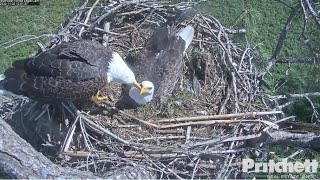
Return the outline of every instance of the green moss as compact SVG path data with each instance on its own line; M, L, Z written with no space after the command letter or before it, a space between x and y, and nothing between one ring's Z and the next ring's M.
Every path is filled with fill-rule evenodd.
M42 0L39 6L0 6L0 19L1 23L0 30L0 44L2 44L16 38L26 35L54 34L58 29L61 25L66 17L75 7L79 5L80 0L68 0L70 1L58 0L53 1L47 0ZM35 54L38 48L35 44L37 41L44 42L50 39L44 37L39 39L33 40L19 44L9 48L0 47L0 73L3 73L5 69L9 67L11 63L15 60L29 57Z

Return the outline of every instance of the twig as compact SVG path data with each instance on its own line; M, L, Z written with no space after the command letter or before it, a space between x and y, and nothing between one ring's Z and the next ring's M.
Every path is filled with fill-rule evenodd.
M318 110L317 112L316 108L311 100L308 96L305 96L306 100L307 99L311 106L313 110L313 112L312 117L315 116L315 118L316 118L318 122L320 122ZM312 120L314 118L310 119Z
M305 149L299 149L299 150L292 154L287 158L290 158L291 159L300 154L305 151L303 150Z
M38 39L44 37L54 37L58 35L55 34L44 34L40 35L25 35L21 37L16 38L7 42L0 44L0 48L4 48L7 49L21 43L36 39ZM24 39L22 38L27 38L27 39L16 41L18 42L12 43L13 42L19 39ZM8 44L9 44L11 45L5 46ZM11 42L12 44L10 44Z
M211 146L215 144L217 144L221 142L221 138L216 138L218 139L213 139L205 141L193 143L191 144L186 144L182 145L182 148L190 149L200 146Z
M285 121L292 119L293 119L297 116L288 116L290 117L286 117L282 119L278 120L273 123L278 124Z
M86 131L85 125L81 117L82 116L78 116L81 118L79 118L79 122L81 130L81 131L85 145L87 149L91 152L93 152L94 148L88 136L88 133Z
M121 35L119 33L111 32L112 31L107 31L103 29L96 27L93 28L93 29L98 31L112 35ZM90 25L83 23L75 21L73 22L76 23L85 27L92 27Z
M66 152L68 150L72 140L74 132L75 132L76 127L76 123L78 122L80 115L78 115L78 116L72 125L69 129L66 136L62 147L60 152Z
M155 9L152 9L149 13L143 20L134 30L135 30L139 29L142 25L143 24L151 17Z
M158 128L159 126L155 124L148 122L134 116L124 112L125 111L119 110L119 114L120 113L129 117L132 119L144 124L151 127Z
M109 156L110 156L110 154L103 151L98 151L93 154L92 152L78 151L65 151L61 153L63 154L75 157L83 157L85 158L89 156L91 157L98 158L105 158Z
M107 104L111 108L116 111L119 112L119 113L124 115L128 117L141 123L151 127L158 128L158 125L148 122L136 117L121 110L113 106L109 103L105 102L105 104Z
M217 39L220 44L220 45L226 54L227 56L226 60L227 60L229 66L241 81L243 83L245 82L238 72L236 68L235 67L232 62L233 60L230 50L226 45L228 45L228 43L223 43L220 37L220 35L224 29L224 28L218 20L212 16L209 16L218 24L219 30L219 31L218 35L214 35L216 34L211 30L211 28L209 29L212 35ZM205 23L209 26L210 26L206 18L201 14L200 15L203 19ZM227 36L226 37L227 39Z
M205 125L222 124L232 124L249 123L262 123L266 125L274 127L276 130L278 127L279 126L271 122L263 120L255 119L257 120L219 120L201 121L191 122L175 124L163 125L157 127L160 129L164 129L173 128L189 126L201 125Z
M88 12L88 13L84 22L84 24L87 24L89 20L91 14L93 10L96 6L98 4L99 0L96 0L94 4L92 6ZM84 30L84 27L81 27L79 34L80 39Z
M311 93L294 94L280 95L273 96L266 94L263 95L267 97L270 99L282 99L297 98L303 98L307 96L309 97L310 96L320 96L320 92L313 92Z
M205 155L220 154L230 154L228 153L234 154L238 153L245 152L252 150L254 148L240 148L238 149L221 150L205 150L198 152L200 153L196 153L194 154L201 155Z
M91 24L94 26L99 23L105 18L111 14L118 10L126 5L126 3L119 3L118 5L109 10L104 14L102 15L94 22Z
M84 116L82 116L83 119L85 123L87 123L89 126L90 127L97 129L102 132L106 134L116 140L124 144L128 145L130 144L129 142L114 134L110 131L104 128L103 128L92 121L86 117Z
M36 43L41 50L42 52L46 51L45 47L41 44L43 43L38 42Z
M280 111L269 111L265 112L250 112L244 113L230 114L216 115L204 116L188 117L172 118L166 119L156 120L152 121L158 123L172 122L176 122L195 121L199 121L215 119L222 119L237 118L254 117L266 115L282 114L284 112Z
M305 0L306 4L307 3L309 11L311 12L312 16L313 17L315 21L319 28L320 26L320 17L318 13L317 15L317 13L312 6L309 0Z
M187 129L186 137L185 144L189 143L190 139L190 136L192 128L191 126L188 126Z
M184 136L161 136L159 137L152 137L140 139L137 141L142 141L157 140L169 140L178 139L182 139L186 137Z
M257 138L261 137L261 133L257 133L259 134L253 134L245 136L238 136L225 139L220 142L227 142L240 141L244 141Z
M229 100L231 93L229 87L230 86L227 86L227 90L225 91L227 91L226 96L223 101L223 102L220 107L218 113L219 115L223 114L223 112L227 104L227 103Z
M135 14L139 14L145 11L148 11L152 8L142 8L140 9L128 12L119 13L115 16L123 16Z
M234 112L236 113L240 111L238 100L237 90L237 86L236 83L237 85L235 74L234 72L231 72L232 79L232 83L234 98L234 102L235 100L234 105Z
M194 168L193 169L191 179L192 180L194 179L196 172L198 168L199 163L201 159L199 157L199 160L198 158Z

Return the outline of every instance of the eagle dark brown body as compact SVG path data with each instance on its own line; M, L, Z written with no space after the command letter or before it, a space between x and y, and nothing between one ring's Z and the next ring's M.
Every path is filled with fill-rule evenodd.
M92 96L96 94L98 90L105 86L107 83L107 73L109 61L112 57L112 51L99 43L94 41L75 41L61 44L47 51L41 53L35 57L16 61L12 65L14 66L5 71L4 89L13 92L14 94L27 96L34 100L49 103L55 103L65 101L76 101L87 100Z
M141 53L147 55L140 60L135 66L133 70L137 77L138 81L143 81L147 80L152 82L155 88L154 93L154 99L159 99L163 100L171 95L182 73L184 51L186 44L184 40L180 37L176 35L177 32L175 27L169 27L165 26L157 29L152 35L146 45L147 52Z
M138 56L136 56L134 61L131 64L131 68L135 75L136 75L137 81L141 82L146 80L151 81L154 85L154 95L152 101L157 103L165 101L167 97L171 95L179 79L182 74L183 62L183 58L184 52L186 45L185 41L180 37L176 35L177 31L174 27L169 27L165 26L156 29L148 40L145 45L146 48L139 52ZM128 95L129 88L123 90L123 96L118 103L118 106L124 108L132 108L138 106Z

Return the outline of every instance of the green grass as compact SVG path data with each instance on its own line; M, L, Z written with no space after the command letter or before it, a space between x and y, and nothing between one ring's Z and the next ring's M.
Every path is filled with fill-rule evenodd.
M75 7L79 5L80 0L67 0L69 1L61 0L42 0L39 6L0 6L0 20L1 24L0 29L0 44L2 44L13 39L26 35L31 35L52 34L56 33L59 28L64 21L64 20L71 12ZM35 43L38 41L43 42L50 40L50 38L42 38L18 44L12 47L5 49L7 48L0 47L0 73L3 73L5 69L9 67L14 60L25 58L29 57L33 55L37 52L38 48Z
M228 0L210 0L202 6L200 9L215 16L227 27L242 28L246 28L247 30L246 36L251 44L256 47L261 56L266 59L270 58L277 44L278 38L281 31L290 13L290 9L284 5L273 0L244 0L240 1ZM294 56L309 55L310 51L303 42L301 36L301 30L303 26L303 17L299 17L293 21L293 29L289 33L284 47L281 53L282 56ZM308 33L312 42L315 46L320 45L320 36L318 36L315 30L316 26L312 25L312 20L309 20L310 24ZM287 0L286 3L292 6L299 1L293 0ZM244 43L245 37L240 38L237 34L235 39L238 43L242 41Z

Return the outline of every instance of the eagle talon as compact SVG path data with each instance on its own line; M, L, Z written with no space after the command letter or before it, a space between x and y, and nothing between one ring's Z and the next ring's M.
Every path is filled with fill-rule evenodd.
M98 91L96 95L91 97L91 101L92 101L98 106L100 106L101 102L104 101L110 100L108 96L102 96L100 95L100 91Z

